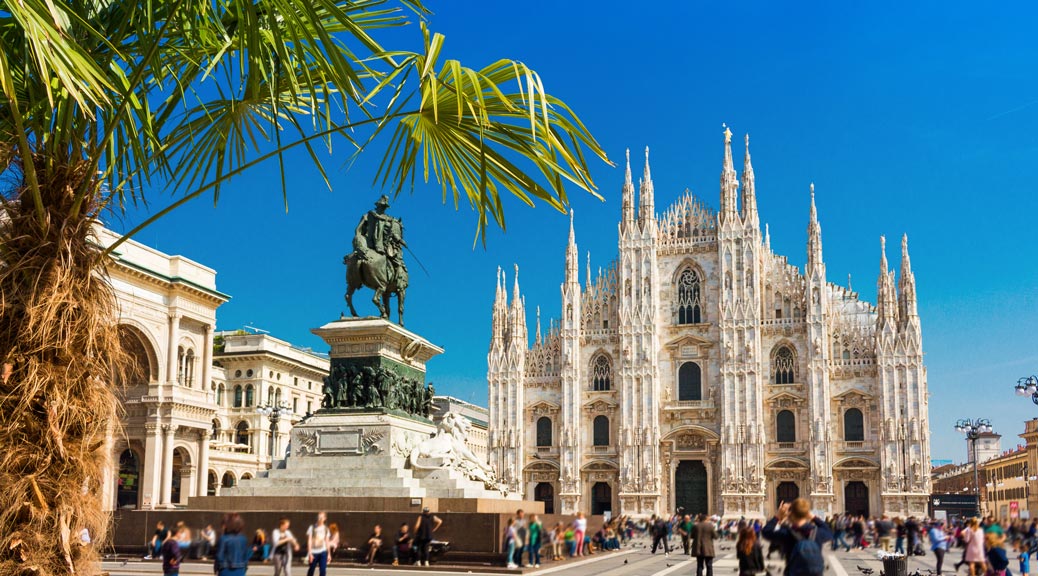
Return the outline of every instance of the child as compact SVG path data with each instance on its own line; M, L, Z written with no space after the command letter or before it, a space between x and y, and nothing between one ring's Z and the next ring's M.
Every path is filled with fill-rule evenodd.
M563 529L562 523L557 523L552 533L553 555L553 561L558 561L563 559L563 548L564 544Z
M576 553L576 546L575 531L571 526L565 529L564 535L564 539L566 546L567 552L570 557L574 557Z
M1018 554L1020 576L1029 576L1029 569L1030 551L1026 541L1022 540L1017 542L1016 547Z

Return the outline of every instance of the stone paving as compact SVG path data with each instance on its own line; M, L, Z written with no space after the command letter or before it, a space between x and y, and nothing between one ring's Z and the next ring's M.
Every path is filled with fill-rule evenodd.
M539 576L551 574L558 576L665 576L672 574L691 576L696 570L695 559L682 555L679 548L666 557L661 550L654 554L650 553L647 539L639 538L626 548L616 552L600 552L582 559L569 560L561 563L548 562L538 569L507 570L503 567L434 565L427 568L380 565L371 568L350 564L336 564L329 567L328 573L332 576L357 576L380 573L420 572L433 575L456 574L521 574L525 576ZM833 552L826 547L827 568L825 576L863 576L858 567L874 569L874 576L880 576L882 565L874 549ZM161 574L161 564L157 562L116 561L103 563L103 569L113 576L148 576ZM738 572L738 565L733 542L719 541L714 566L714 576L729 576ZM922 576L928 576L935 568L935 558L929 550L926 556L909 558L909 574L919 571ZM212 564L194 562L182 565L181 575L212 575ZM262 576L273 575L271 564L255 563L249 566L248 574ZM952 549L946 557L944 574L954 575L953 563L961 557L961 549ZM783 561L774 558L765 562L770 576L780 576L784 567ZM307 567L297 564L292 569L296 576L304 575ZM961 576L966 574L965 567L957 573ZM1017 568L1015 560L1011 564L1011 569Z

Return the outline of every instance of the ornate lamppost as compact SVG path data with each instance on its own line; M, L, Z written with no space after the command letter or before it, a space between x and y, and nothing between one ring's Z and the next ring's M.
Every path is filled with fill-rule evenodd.
M974 481L976 499L976 516L981 517L980 501L978 463L976 444L977 439L983 434L992 432L992 428L990 420L982 418L971 419L962 419L958 420L955 426L955 430L963 434L971 443Z
M1016 394L1020 396L1030 395L1033 403L1038 405L1038 376L1031 376L1020 378L1015 386Z
M282 416L292 416L291 406L284 402L274 404L265 404L257 407L257 412L262 415L267 417L269 421L270 447L270 466L273 465L275 454L275 443L278 426Z

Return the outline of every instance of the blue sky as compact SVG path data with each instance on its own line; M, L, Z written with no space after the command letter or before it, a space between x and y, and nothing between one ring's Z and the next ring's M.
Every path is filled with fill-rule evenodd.
M591 251L593 267L606 266L614 256L624 149L631 147L635 173L641 172L641 149L650 145L657 210L661 212L688 187L716 208L724 121L739 135L750 132L761 218L770 224L773 250L804 266L809 182L815 182L829 278L842 284L851 273L855 289L874 302L881 233L890 237L888 257L896 267L900 234L908 233L918 289L929 378L933 458L964 459L964 443L951 428L958 417L990 417L1009 448L1038 407L1012 394L1016 378L1038 372L1034 327L1038 321L1034 168L1038 142L1038 52L1033 37L1036 6L1024 2L987 6L950 2L901 3L649 2L630 3L527 0L523 3L429 0L432 28L447 35L444 56L478 68L500 57L522 60L540 73L548 91L564 99L577 111L618 166L593 165L593 174L606 201L572 192L580 252ZM309 331L345 311L343 255L349 250L353 226L381 193L371 185L378 159L371 151L348 171L334 171L330 193L303 153L290 157L290 209L286 215L273 162L241 177L224 190L218 207L201 198L136 238L165 252L181 254L218 269L218 288L234 298L217 312L221 330L250 324L301 345L323 348ZM407 325L447 349L430 364L430 378L442 392L484 404L486 359L496 266L518 265L533 332L533 308L540 304L544 319L558 315L568 217L543 206L532 209L515 200L507 202L508 231L491 230L486 248L474 245L474 213L442 205L438 187L429 184L395 200L390 212L404 218L409 243L430 273L427 277L409 256L412 283L407 302ZM419 30L413 26L387 34L387 40L417 48ZM123 231L144 219L140 210L109 223ZM372 310L367 292L359 295L363 310ZM331 167L350 152L336 149ZM161 206L165 198L155 193L151 204Z

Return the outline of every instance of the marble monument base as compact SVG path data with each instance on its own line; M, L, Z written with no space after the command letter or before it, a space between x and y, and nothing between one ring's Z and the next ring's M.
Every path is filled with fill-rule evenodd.
M408 458L415 447L432 436L438 428L423 419L396 414L390 411L346 409L321 411L293 429L291 439L291 453L282 467L276 467L255 478L242 480L238 486L224 489L220 497L333 497L519 500L520 494L506 494L469 477L461 471L448 468L410 468Z

